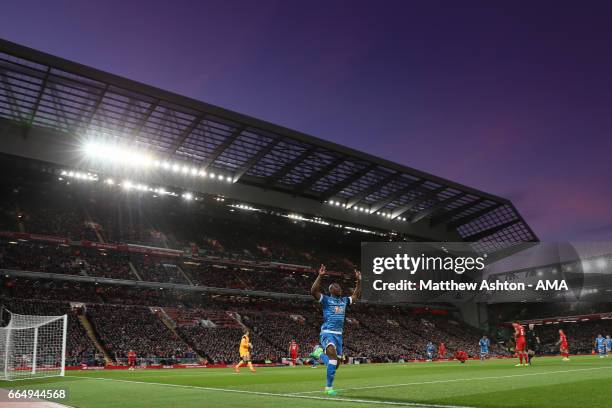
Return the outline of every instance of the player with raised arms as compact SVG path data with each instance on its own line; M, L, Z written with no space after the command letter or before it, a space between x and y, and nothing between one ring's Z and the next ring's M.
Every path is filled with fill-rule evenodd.
M349 297L343 297L341 288L339 284L334 282L329 287L329 291L330 295L326 295L321 292L321 281L326 273L326 269L325 265L321 265L316 279L312 286L311 291L312 296L321 304L323 313L323 323L321 327L320 338L320 343L323 348L328 359L327 364L327 377L325 393L330 396L338 395L333 388L334 377L339 363L339 356L342 356L342 335L345 317L345 312L348 305L352 304L360 298L361 294L361 273L355 269L356 285L353 294Z

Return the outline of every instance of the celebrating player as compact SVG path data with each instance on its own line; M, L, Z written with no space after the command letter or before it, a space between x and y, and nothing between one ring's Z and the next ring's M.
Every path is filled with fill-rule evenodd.
M438 350L438 358L441 359L445 359L446 349L445 345L444 343L440 343Z
M570 361L569 356L569 349L567 341L567 337L562 329L559 329L560 340L556 344L560 346L560 352L563 357L562 361Z
M490 342L487 336L483 335L479 342L480 350L480 360L483 361L488 357Z
M320 339L320 343L323 347L328 358L327 367L327 379L325 393L330 396L338 394L333 388L333 383L339 360L338 357L342 355L342 332L344 324L346 307L360 298L361 294L361 275L359 271L355 270L356 284L353 294L349 297L342 297L342 289L338 283L332 283L329 287L330 296L321 293L321 281L326 272L325 266L321 265L318 275L312 286L311 291L312 296L321 303L323 311L323 323L321 327Z
M528 359L528 364L531 365L531 361L533 357L539 349L540 342L539 338L535 332L535 324L529 324L528 329L526 333L527 351Z
M295 340L290 341L289 350L289 352L294 368L297 364L298 351L299 347Z
M127 355L128 358L128 362L129 370L134 370L136 362L136 354L134 351L130 349Z
M515 349L516 353L519 358L519 364L516 365L516 367L527 366L528 359L527 354L525 350L526 349L525 330L523 326L516 320L513 325L515 332L514 331L515 343Z
M604 358L606 356L607 350L607 343L605 338L600 334L599 334L595 340L595 348L600 358Z
M252 365L251 356L252 345L250 342L250 336L249 338L250 333L248 329L244 333L240 341L239 350L240 360L238 364L234 367L234 371L239 374L240 368L245 362L247 364L251 373L256 371Z

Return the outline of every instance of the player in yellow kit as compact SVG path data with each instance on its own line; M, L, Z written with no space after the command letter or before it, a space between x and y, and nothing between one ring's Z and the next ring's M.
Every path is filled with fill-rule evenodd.
M253 366L251 360L251 356L252 344L250 343L249 330L247 329L243 335L241 339L239 348L240 360L238 364L234 367L234 371L239 374L240 368L245 362L247 364L251 372L255 372L256 371Z

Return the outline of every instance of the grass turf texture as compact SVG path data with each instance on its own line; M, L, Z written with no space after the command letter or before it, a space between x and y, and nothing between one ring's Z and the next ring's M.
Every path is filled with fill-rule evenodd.
M68 377L8 382L0 381L0 387L8 389L47 389L62 388L68 390L68 398L59 402L75 407L87 408L162 407L174 406L181 408L210 406L225 407L267 407L285 404L293 408L310 407L375 406L458 407L541 407L570 408L589 406L610 406L612 402L612 358L600 359L594 356L572 357L572 362L562 362L560 358L535 358L533 367L513 367L517 360L468 361L465 365L455 362L433 363L383 364L353 366L341 366L336 376L335 387L339 392L337 397L328 397L323 394L325 367L314 369L307 367L260 368L255 375L244 369L236 375L231 369L173 369L122 371L67 371Z

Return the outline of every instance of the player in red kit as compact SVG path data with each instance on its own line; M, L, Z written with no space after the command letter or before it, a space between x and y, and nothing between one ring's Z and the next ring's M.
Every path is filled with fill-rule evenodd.
M461 350L457 350L455 354L455 359L456 359L462 363L464 363L466 362L468 358L468 354L465 351Z
M444 343L440 343L438 351L438 358L441 360L445 359L446 349L445 345Z
M289 346L289 351L291 360L292 360L294 368L296 366L298 353L299 348L297 342L296 344L295 340L292 340Z
M128 355L127 353L128 358L128 362L129 370L134 370L134 369L136 362L136 354L133 350L129 350Z
M570 361L569 356L569 349L567 341L567 338L563 330L559 329L560 340L556 343L560 346L560 352L563 357L563 361Z
M515 347L516 352L519 359L519 364L515 365L518 367L524 366L528 366L528 356L526 352L525 328L517 322L515 321L513 325L515 331L514 334L516 346Z

